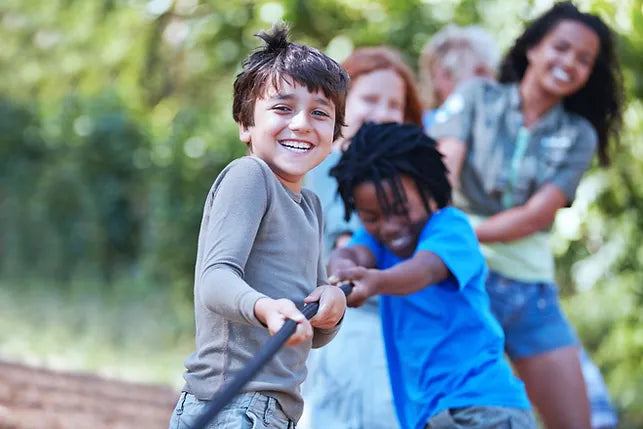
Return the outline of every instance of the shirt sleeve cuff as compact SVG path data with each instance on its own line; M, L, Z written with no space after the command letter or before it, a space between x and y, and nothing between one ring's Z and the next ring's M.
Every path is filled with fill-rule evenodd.
M241 314L245 321L251 325L259 327L267 327L257 319L256 315L254 310L255 304L259 299L263 298L267 298L267 296L254 290L252 290L244 293L239 299L239 307Z
M313 333L312 348L319 348L327 344L335 337L339 330L343 322L343 315L342 318L333 328L323 329L317 328L313 328Z

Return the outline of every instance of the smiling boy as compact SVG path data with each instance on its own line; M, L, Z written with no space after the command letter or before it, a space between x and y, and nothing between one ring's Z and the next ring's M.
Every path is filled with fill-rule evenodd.
M417 126L406 124L365 124L353 138L351 144L331 173L338 181L338 188L346 208L346 217L356 210L363 226L355 232L347 247L334 250L330 257L329 272L336 281L352 280L355 286L348 300L349 306L360 306L371 296L380 295L380 312L389 372L396 411L402 429L511 428L535 428L524 386L513 374L503 355L504 338L501 328L492 315L484 286L487 269L473 230L462 212L450 206L451 192L444 164L431 139Z
M336 62L315 49L289 42L286 28L276 26L270 34L257 34L266 44L246 59L234 85L233 117L239 126L240 139L247 144L249 156L233 161L220 173L207 196L199 236L195 273L194 296L196 327L196 351L186 359L185 386L170 421L170 428L189 427L207 406L209 400L289 318L298 322L296 331L287 343L243 390L211 423L222 428L251 428L258 424L281 429L293 428L302 413L300 386L306 375L305 361L311 347L319 347L329 342L337 332L346 304L343 291L327 284L325 268L322 262L322 224L320 203L316 195L302 187L303 176L328 155L332 141L341 135L348 76ZM308 321L298 309L305 303L320 302L318 314Z
M254 110L254 126L246 125L249 121L239 122L240 132L240 139L248 144L251 154L263 160L282 183L294 192L301 192L302 177L325 158L330 152L329 142L334 139L335 113L333 103L320 91L310 92L308 88L285 77L284 80L265 89L264 98L256 100Z

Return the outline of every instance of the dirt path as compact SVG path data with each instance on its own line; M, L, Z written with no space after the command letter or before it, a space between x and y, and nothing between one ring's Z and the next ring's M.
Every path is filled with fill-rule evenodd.
M170 415L179 394L169 387L165 386L144 385L110 380L91 375L83 375L58 372L16 364L0 362L0 429L162 429L167 428Z

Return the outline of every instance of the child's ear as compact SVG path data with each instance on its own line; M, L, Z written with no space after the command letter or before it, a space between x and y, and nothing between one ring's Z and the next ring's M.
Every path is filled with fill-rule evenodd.
M238 124L239 128L239 137L242 142L249 143L251 142L251 137L249 129L245 126L241 124Z
M429 202L429 207L433 213L437 211L438 211L439 208L437 204L433 198L429 198L428 204Z
M532 47L527 49L525 54L528 62L529 63L533 62L533 56L535 52L534 52L536 48L535 46Z

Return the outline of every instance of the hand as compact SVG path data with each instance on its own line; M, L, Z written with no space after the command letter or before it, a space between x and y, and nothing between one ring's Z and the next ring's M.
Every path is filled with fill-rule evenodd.
M343 316L346 308L346 298L343 291L335 286L326 285L318 287L308 296L304 300L305 303L309 303L319 301L319 308L317 313L310 321L311 325L316 328L323 329L329 329L335 327L339 322Z
M330 276L328 280L330 284L336 285L340 281L334 274L335 272L358 266L357 264L351 260L346 258L331 258L328 265L328 271Z
M352 267L340 268L335 269L333 274L329 280L335 282L352 281L354 285L353 289L347 300L348 307L361 307L369 297L377 294L377 287L380 270L374 269L369 269L357 266Z
M257 319L267 327L272 336L283 326L287 318L297 322L296 332L287 340L286 345L292 346L300 344L311 339L313 335L312 326L305 316L300 312L292 301L287 299L281 299L261 298L255 302L254 310Z
M352 233L342 233L335 239L334 248L343 248L347 246L350 241L352 237Z

